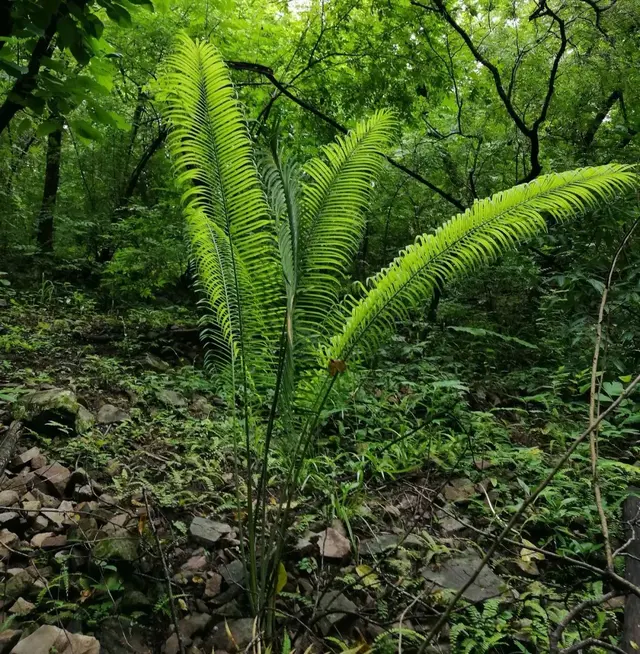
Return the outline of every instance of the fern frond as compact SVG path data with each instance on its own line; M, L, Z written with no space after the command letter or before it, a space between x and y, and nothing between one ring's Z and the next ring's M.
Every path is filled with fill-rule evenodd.
M429 298L437 281L448 281L458 278L495 259L498 255L546 228L545 216L560 221L570 217L637 185L638 177L630 166L612 164L543 176L527 184L517 186L477 202L465 212L456 216L437 229L435 233L420 236L387 267L369 280L368 287L361 286L361 297L350 296L345 299L334 323L338 331L321 350L321 365L325 368L330 359L344 360L354 355L356 348L362 356L373 353L382 339L393 329L395 321L406 317L411 309Z
M258 359L268 351L278 333L282 308L281 278L277 261L276 239L253 159L250 141L231 83L227 68L217 50L210 44L180 36L162 81L166 102L165 114L171 127L168 142L178 182L183 191L184 211L194 243L194 254L206 301L212 308L219 335L227 350L246 360L251 355Z
M297 305L301 327L308 333L317 334L331 307L337 301L340 288L358 250L364 227L363 211L369 199L376 178L383 164L382 152L389 147L394 128L394 120L391 112L379 111L367 120L362 121L350 132L324 148L322 157L314 158L305 165L304 170L309 179L303 186L301 229L302 252Z

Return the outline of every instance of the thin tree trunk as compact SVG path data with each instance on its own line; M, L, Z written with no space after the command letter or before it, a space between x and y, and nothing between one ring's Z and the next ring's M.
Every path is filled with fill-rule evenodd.
M639 489L630 487L628 496L623 505L623 519L627 526L627 538L633 539L626 550L625 565L625 579L636 585L640 584L640 530L638 525L640 513L640 500L637 495ZM622 646L625 652L633 653L637 652L640 645L640 598L631 594L626 597L624 616L624 622Z
M42 202L38 220L37 241L41 250L49 252L53 251L54 223L54 213L59 185L61 157L62 127L48 134L46 158L46 164Z

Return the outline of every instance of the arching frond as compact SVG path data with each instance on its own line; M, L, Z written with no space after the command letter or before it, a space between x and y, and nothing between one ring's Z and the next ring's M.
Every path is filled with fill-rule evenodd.
M364 227L363 211L369 199L375 179L383 164L382 154L389 146L394 128L393 116L389 112L379 111L370 118L361 122L348 134L323 148L323 156L310 160L303 169L310 180L303 185L303 210L301 220L301 260L297 308L301 326L307 334L316 334L333 304L337 301L341 284L357 253Z
M185 217L195 238L194 249L199 276L219 327L220 338L224 338L228 349L245 359L252 353L257 360L268 350L267 343L277 337L281 313L281 278L277 261L276 239L253 159L249 137L223 60L213 45L181 36L168 64L162 83L166 98L166 116L171 127L168 141L179 184L182 188Z
M517 186L475 203L471 208L442 225L434 234L422 235L390 264L371 279L359 298L351 296L345 299L333 322L337 331L321 350L321 365L326 366L332 360L346 360L357 352L364 355L374 352L383 337L393 330L395 321L407 316L409 310L430 297L437 280L449 281L469 273L481 265L494 260L498 255L546 228L545 216L562 221L638 184L638 177L629 166L611 164L602 166L543 176L527 184Z

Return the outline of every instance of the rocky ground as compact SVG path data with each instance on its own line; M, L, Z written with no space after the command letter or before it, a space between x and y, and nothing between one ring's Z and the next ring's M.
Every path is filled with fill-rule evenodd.
M226 430L224 403L201 370L202 350L194 337L193 315L176 325L163 319L127 320L87 311L20 305L0 320L0 344L5 353L0 369L0 453L15 420L24 427L0 480L0 654L62 654L109 653L216 654L260 650L247 602L236 526L230 438ZM514 473L510 449L501 463L499 451L453 462L447 473L426 463L403 475L373 478L357 499L358 512L336 518L335 499L308 486L297 509L285 558L286 580L277 600L278 629L290 636L296 652L327 652L351 647L359 654L393 634L386 651L395 651L400 632L407 652L419 642L414 636L429 630L454 592L466 583L499 525L495 507L509 508L522 495L522 472ZM527 548L525 541L506 545L465 592L466 606L478 606L478 614L467 618L461 607L454 615L464 630L485 618L489 622L474 638L501 628L530 652L543 651L552 622L540 614L563 616L573 579L543 554ZM615 633L624 597L607 604L598 629ZM450 652L450 638L446 629L428 652ZM338 476L327 487L341 489L350 481L349 473L334 464ZM580 507L572 525L578 539L585 526ZM391 405L403 401L402 385Z

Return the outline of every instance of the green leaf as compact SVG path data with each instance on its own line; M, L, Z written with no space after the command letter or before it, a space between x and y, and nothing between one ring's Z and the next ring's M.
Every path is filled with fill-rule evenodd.
M16 135L20 135L23 134L32 128L33 126L32 120L28 117L26 117L21 120L16 129Z
M132 19L129 11L120 5L114 3L106 6L107 15L112 20L122 27L132 27Z
M82 119L74 119L69 121L70 126L75 134L81 138L90 141L102 140L102 133L87 121Z
M36 131L36 136L41 137L47 136L57 130L61 128L61 123L59 119L50 119L45 121L39 125Z
M275 594L278 595L283 589L287 583L288 577L286 570L282 562L280 562L278 566L278 573Z
M13 62L0 58L0 69L2 70L11 76L17 78L27 73L28 69Z

